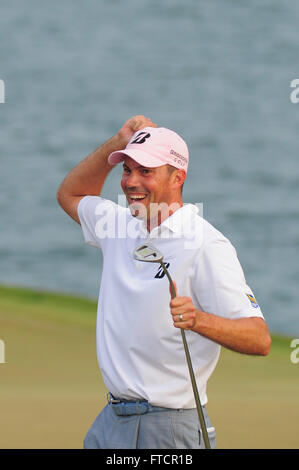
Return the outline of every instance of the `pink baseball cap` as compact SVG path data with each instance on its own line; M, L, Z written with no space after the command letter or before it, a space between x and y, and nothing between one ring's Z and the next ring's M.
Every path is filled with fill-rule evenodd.
M128 156L135 160L143 166L148 167L158 167L167 164L183 170L187 173L189 156L188 147L184 140L175 132L166 128L161 127L157 128L151 127L146 127L139 130L134 134L124 150L116 151L110 154L108 158L108 163L112 165L118 164Z

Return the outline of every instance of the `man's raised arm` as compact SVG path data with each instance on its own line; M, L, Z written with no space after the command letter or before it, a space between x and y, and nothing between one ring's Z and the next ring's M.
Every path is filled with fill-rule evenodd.
M57 201L67 214L71 216L76 222L80 224L78 216L77 209L80 200L87 195L94 195L99 196L103 187L105 181L113 166L108 164L108 156L114 151L124 149L135 132L148 126L157 127L150 119L142 115L138 115L129 119L115 135L99 147L76 166L65 178L60 185L57 192Z

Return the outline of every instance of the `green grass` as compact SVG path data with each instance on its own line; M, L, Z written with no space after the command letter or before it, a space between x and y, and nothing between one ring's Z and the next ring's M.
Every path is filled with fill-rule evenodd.
M0 337L5 343L5 363L0 365L0 409L1 413L0 448L82 448L83 439L89 427L106 402L106 391L98 368L96 356L96 301L79 297L6 286L0 286ZM298 428L299 418L299 364L292 364L290 360L291 349L290 345L291 339L272 334L272 348L268 357L253 357L231 352L223 348L218 365L208 384L208 411L217 431L218 448L299 448Z
M17 315L29 313L32 318L49 320L61 323L79 324L83 326L93 326L94 322L96 305L95 301L77 296L71 295L61 294L44 291L40 291L23 288L19 288L8 286L0 286L0 303L2 311L13 312Z

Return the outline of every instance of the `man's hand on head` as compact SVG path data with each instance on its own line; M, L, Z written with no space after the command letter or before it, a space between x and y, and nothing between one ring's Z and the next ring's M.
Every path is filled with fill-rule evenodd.
M150 118L148 118L142 115L137 115L132 117L121 127L121 128L118 132L118 136L122 141L124 145L125 146L126 146L135 132L146 127L158 127L157 124L153 123Z

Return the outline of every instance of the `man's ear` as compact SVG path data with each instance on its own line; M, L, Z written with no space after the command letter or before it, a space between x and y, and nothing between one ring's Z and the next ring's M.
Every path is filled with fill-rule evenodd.
M175 182L178 183L180 187L184 184L186 177L186 172L184 170L178 169L175 174Z

